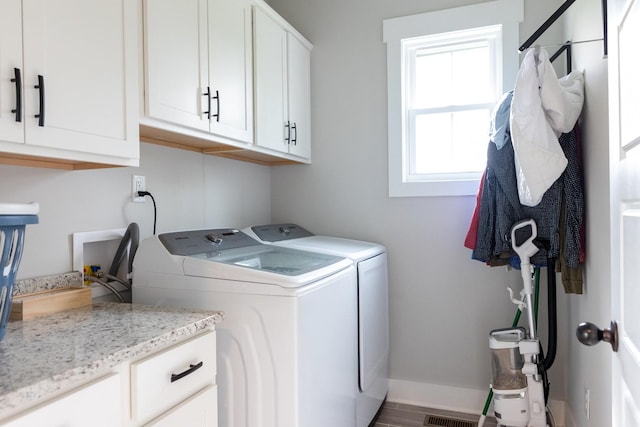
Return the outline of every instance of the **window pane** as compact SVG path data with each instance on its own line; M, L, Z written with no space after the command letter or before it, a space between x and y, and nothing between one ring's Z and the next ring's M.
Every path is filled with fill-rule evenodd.
M454 85L453 86L453 103L457 105L483 103L492 100L494 96L492 89L493 87L490 74L489 55L489 50L487 46L483 46L477 48L454 51L452 54L452 60L453 64L452 69Z
M474 110L454 114L453 122L453 126L455 130L453 143L454 149L454 156L459 171L483 171L486 165L486 153L489 140L490 114L490 110Z
M412 172L415 174L436 173L450 172L450 165L452 161L451 141L452 141L452 113L437 114L421 115L416 117L415 132L415 168Z
M488 141L489 125L489 110L474 110L469 111L450 113L428 114L417 116L415 126L415 159L411 159L415 166L411 173L416 174L475 172L484 170L486 163L486 149Z
M421 49L416 51L414 77L415 82L412 106L414 108L429 108L456 105L474 104L490 102L495 96L491 77L490 48L485 44L475 43L444 48L442 47Z
M415 83L415 91L413 98L413 108L429 108L446 105L451 105L452 93L452 79L454 76L452 66L451 53L449 52L430 54L424 51L420 51L416 54L414 75Z

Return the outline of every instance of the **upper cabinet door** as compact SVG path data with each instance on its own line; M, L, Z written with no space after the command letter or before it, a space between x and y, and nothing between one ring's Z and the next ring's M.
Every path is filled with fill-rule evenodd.
M309 159L311 155L311 138L310 127L311 123L310 114L310 51L301 41L289 33L287 38L288 42L288 85L289 117L291 130L290 153L303 158Z
M144 37L146 97L145 112L149 118L161 120L168 123L215 134L243 142L252 142L253 136L251 29L250 0L147 0L144 4L145 26Z
M256 145L291 155L309 162L311 153L310 130L310 44L275 13L264 7L254 7L254 33Z
M241 141L251 143L253 139L253 100L251 4L249 0L209 0L209 84L213 95L212 106L213 113L210 126L211 132L217 134Z
M28 144L88 153L137 159L139 154L137 99L137 53L137 8L135 2L128 0L23 0L24 89L25 113L25 139Z
M209 131L209 107L211 100L208 85L207 22L207 0L146 0L144 4L144 49L145 75L145 113L149 117L188 127L205 131Z
M21 23L22 19L21 0L2 0L0 4L0 141L24 143L24 130L22 117L23 113L21 98L23 88L21 82L24 71L22 63L22 30Z
M288 152L290 125L288 121L287 98L287 45L287 33L280 25L258 8L254 8L255 84L256 145L283 152Z

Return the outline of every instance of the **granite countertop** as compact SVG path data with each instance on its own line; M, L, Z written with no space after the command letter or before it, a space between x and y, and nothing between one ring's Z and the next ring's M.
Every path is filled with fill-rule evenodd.
M149 354L211 327L222 318L222 314L214 311L202 311L119 303L94 303L93 305L66 311L44 317L7 323L5 338L0 342L0 419L7 415L65 389L71 388L109 371L113 367L123 362Z

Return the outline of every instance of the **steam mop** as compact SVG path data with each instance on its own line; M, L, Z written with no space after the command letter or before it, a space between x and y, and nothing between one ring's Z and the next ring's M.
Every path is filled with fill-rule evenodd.
M514 299L510 288L511 299L521 311L527 310L528 331L522 327L513 327L491 331L489 339L492 363L492 388L495 415L499 426L520 427L548 427L546 410L544 381L545 369L542 362L540 342L536 334L536 325L534 319L532 266L529 259L539 251L533 240L538 236L535 220L529 219L516 223L511 230L511 240L513 249L520 258L523 287L521 300ZM527 227L531 231L522 243L518 243ZM484 414L480 419L479 427L484 424Z

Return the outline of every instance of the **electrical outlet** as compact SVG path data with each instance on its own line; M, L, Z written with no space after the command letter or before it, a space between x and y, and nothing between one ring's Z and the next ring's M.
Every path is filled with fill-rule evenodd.
M132 175L132 202L137 203L145 203L145 196L138 196L138 191L146 191L146 181L145 176L137 175Z
M590 418L590 389L585 387L584 390L584 407L586 419L589 420Z

